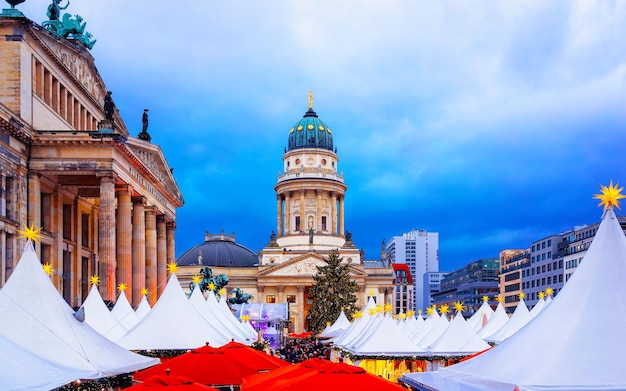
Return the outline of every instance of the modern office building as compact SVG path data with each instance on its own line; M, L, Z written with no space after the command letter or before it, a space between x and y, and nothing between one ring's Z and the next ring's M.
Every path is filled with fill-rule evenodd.
M530 264L530 251L518 249L516 250L501 250L500 255L499 290L500 294L503 299L502 303L507 312L512 313L519 302L520 294L523 292L522 269Z
M427 272L423 274L423 287L424 291L423 295L424 299L424 308L434 305L433 297L441 291L441 282L448 273L442 272Z
M439 306L446 304L451 308L453 308L454 303L458 301L462 302L466 308L463 314L466 317L471 316L482 305L484 296L489 296L489 303L493 305L497 304L494 299L499 293L499 280L498 276L500 267L498 258L485 258L473 262L460 269L449 273L441 280L441 291L433 296L433 303Z
M407 264L414 282L414 295L415 311L424 310L430 305L431 298L424 295L424 273L439 271L439 236L437 232L429 232L425 230L413 230L398 236L393 236L386 245L387 258L391 264Z
M562 259L556 260L553 256L557 254L559 250L559 244L562 242L563 234L554 234L531 243L530 252L530 262L522 268L522 279L523 283L522 288L526 295L525 302L532 309L539 299L539 292L543 292L548 288L552 288L555 294L563 287L563 264Z
M26 241L17 234L25 226L41 227L41 238L35 246L42 263L49 263L54 271L51 277L53 283L72 307L80 306L88 293L90 276L98 275L100 293L104 300L115 300L117 283L126 284L132 304L138 304L145 287L153 303L165 285L167 263L175 261L174 235L177 209L183 205L183 198L161 148L150 140L147 117L138 112L136 126L127 126L117 110L108 87L99 73L89 49L95 43L85 31L66 35L53 28L59 20L44 22L45 28L24 16L17 8L2 10L0 21L0 287L8 279L17 263Z

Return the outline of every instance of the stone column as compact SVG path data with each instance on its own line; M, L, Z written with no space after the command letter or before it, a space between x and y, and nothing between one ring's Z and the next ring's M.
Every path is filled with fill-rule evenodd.
M111 173L105 173L100 178L100 209L99 232L99 268L98 275L100 280L99 289L103 300L115 301L116 283L115 275L116 261L116 227L115 204L115 179Z
M282 226L283 215L282 206L282 195L278 194L277 195L277 233L278 237L283 235Z
M145 252L146 248L145 241L145 210L144 203L145 201L143 197L132 197L133 204L132 223L132 306L138 305L142 298L141 289L146 288L145 267Z
M345 234L344 229L344 198L342 195L339 200L339 230L338 234L342 236Z
M322 212L321 205L322 201L321 197L323 192L321 189L317 189L316 192L317 199L316 200L316 226L317 224L316 231L318 232L322 232Z
M287 235L291 233L291 199L290 194L288 191L285 195L285 234Z
M4 171L3 170L0 174L0 216L5 217L6 217L6 199L7 195L6 186L6 175ZM5 280L1 279L0 278L0 282ZM2 260L6 259L3 256Z
M29 174L29 209L30 221L26 222L29 227L32 223L36 229L42 226L41 195L41 188L40 181L41 175L35 171L31 171ZM34 244L36 251L40 252L40 244L37 240Z
M175 255L175 235L176 223L173 221L169 221L166 226L167 255L167 264L171 263L176 262ZM164 289L166 284L162 285L159 285L159 289L158 294L160 296ZM167 270L166 272L166 280L167 278Z
M332 234L335 235L337 234L337 194L333 193L331 197L332 206L332 218L331 216L332 224Z
M132 292L132 223L131 219L132 211L131 195L127 186L118 191L117 224L117 269L116 276L117 282L126 284L128 292Z
M295 333L300 333L304 331L305 318L304 317L304 296L305 286L299 285L297 287L298 294L297 299L297 303L296 308L297 306L298 316L297 323L295 329Z
M167 223L166 216L161 214L162 215L157 215L156 221L157 229L157 287L157 294L161 292L164 288L167 282Z
M300 190L300 230L298 230L302 233L307 231L307 222L305 214L305 195L306 191L304 190Z
M284 295L284 290L285 286L283 285L277 285L276 288L278 293L277 296L277 303L283 303L285 302Z
M157 296L157 241L156 212L154 207L147 207L145 213L145 247L146 245L145 258L146 286L149 291L149 301L155 304Z

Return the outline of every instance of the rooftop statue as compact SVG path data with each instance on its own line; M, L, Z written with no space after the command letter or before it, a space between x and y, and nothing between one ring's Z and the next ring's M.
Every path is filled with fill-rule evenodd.
M77 15L73 18L69 13L65 13L60 20L60 11L66 9L69 5L69 0L64 7L59 6L61 0L52 0L52 2L48 7L47 15L50 20L42 22L42 26L59 37L76 40L84 45L89 49L92 49L96 41L91 34L85 31L86 22L83 22L83 18L79 15Z
M240 288L237 288L233 289L232 294L235 294L235 297L231 298L228 299L229 303L232 304L243 304L248 302L252 297L250 294L246 293Z
M59 20L61 10L65 10L69 5L69 0L68 0L66 5L63 7L60 6L60 2L63 0L53 0L51 4L48 6L47 13L49 20Z

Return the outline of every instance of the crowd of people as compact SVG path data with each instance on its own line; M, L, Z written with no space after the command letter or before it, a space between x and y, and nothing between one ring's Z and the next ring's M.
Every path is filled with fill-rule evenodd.
M330 349L325 345L314 339L294 339L288 338L285 344L274 351L274 354L282 359L292 363L298 363L312 358L319 357L329 359L330 355Z

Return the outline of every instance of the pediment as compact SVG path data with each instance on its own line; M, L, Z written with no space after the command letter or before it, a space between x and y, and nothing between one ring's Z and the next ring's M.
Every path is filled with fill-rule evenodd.
M323 257L315 253L307 253L292 259L288 261L269 268L259 272L258 276L268 277L270 276L274 277L301 276L313 276L317 274L317 266L326 266L327 264ZM364 272L349 264L349 269L351 276L367 276Z
M30 30L45 47L52 56L61 67L64 72L74 78L84 89L91 96L89 97L97 102L103 102L106 92L106 87L102 79L95 66L93 58L87 49L80 44L76 44L69 40L57 37L41 27L35 27Z
M171 170L163 154L161 149L158 145L149 143L129 137L127 141L126 145L132 153L143 165L150 173L154 175L171 194L182 200L182 195L174 178Z

